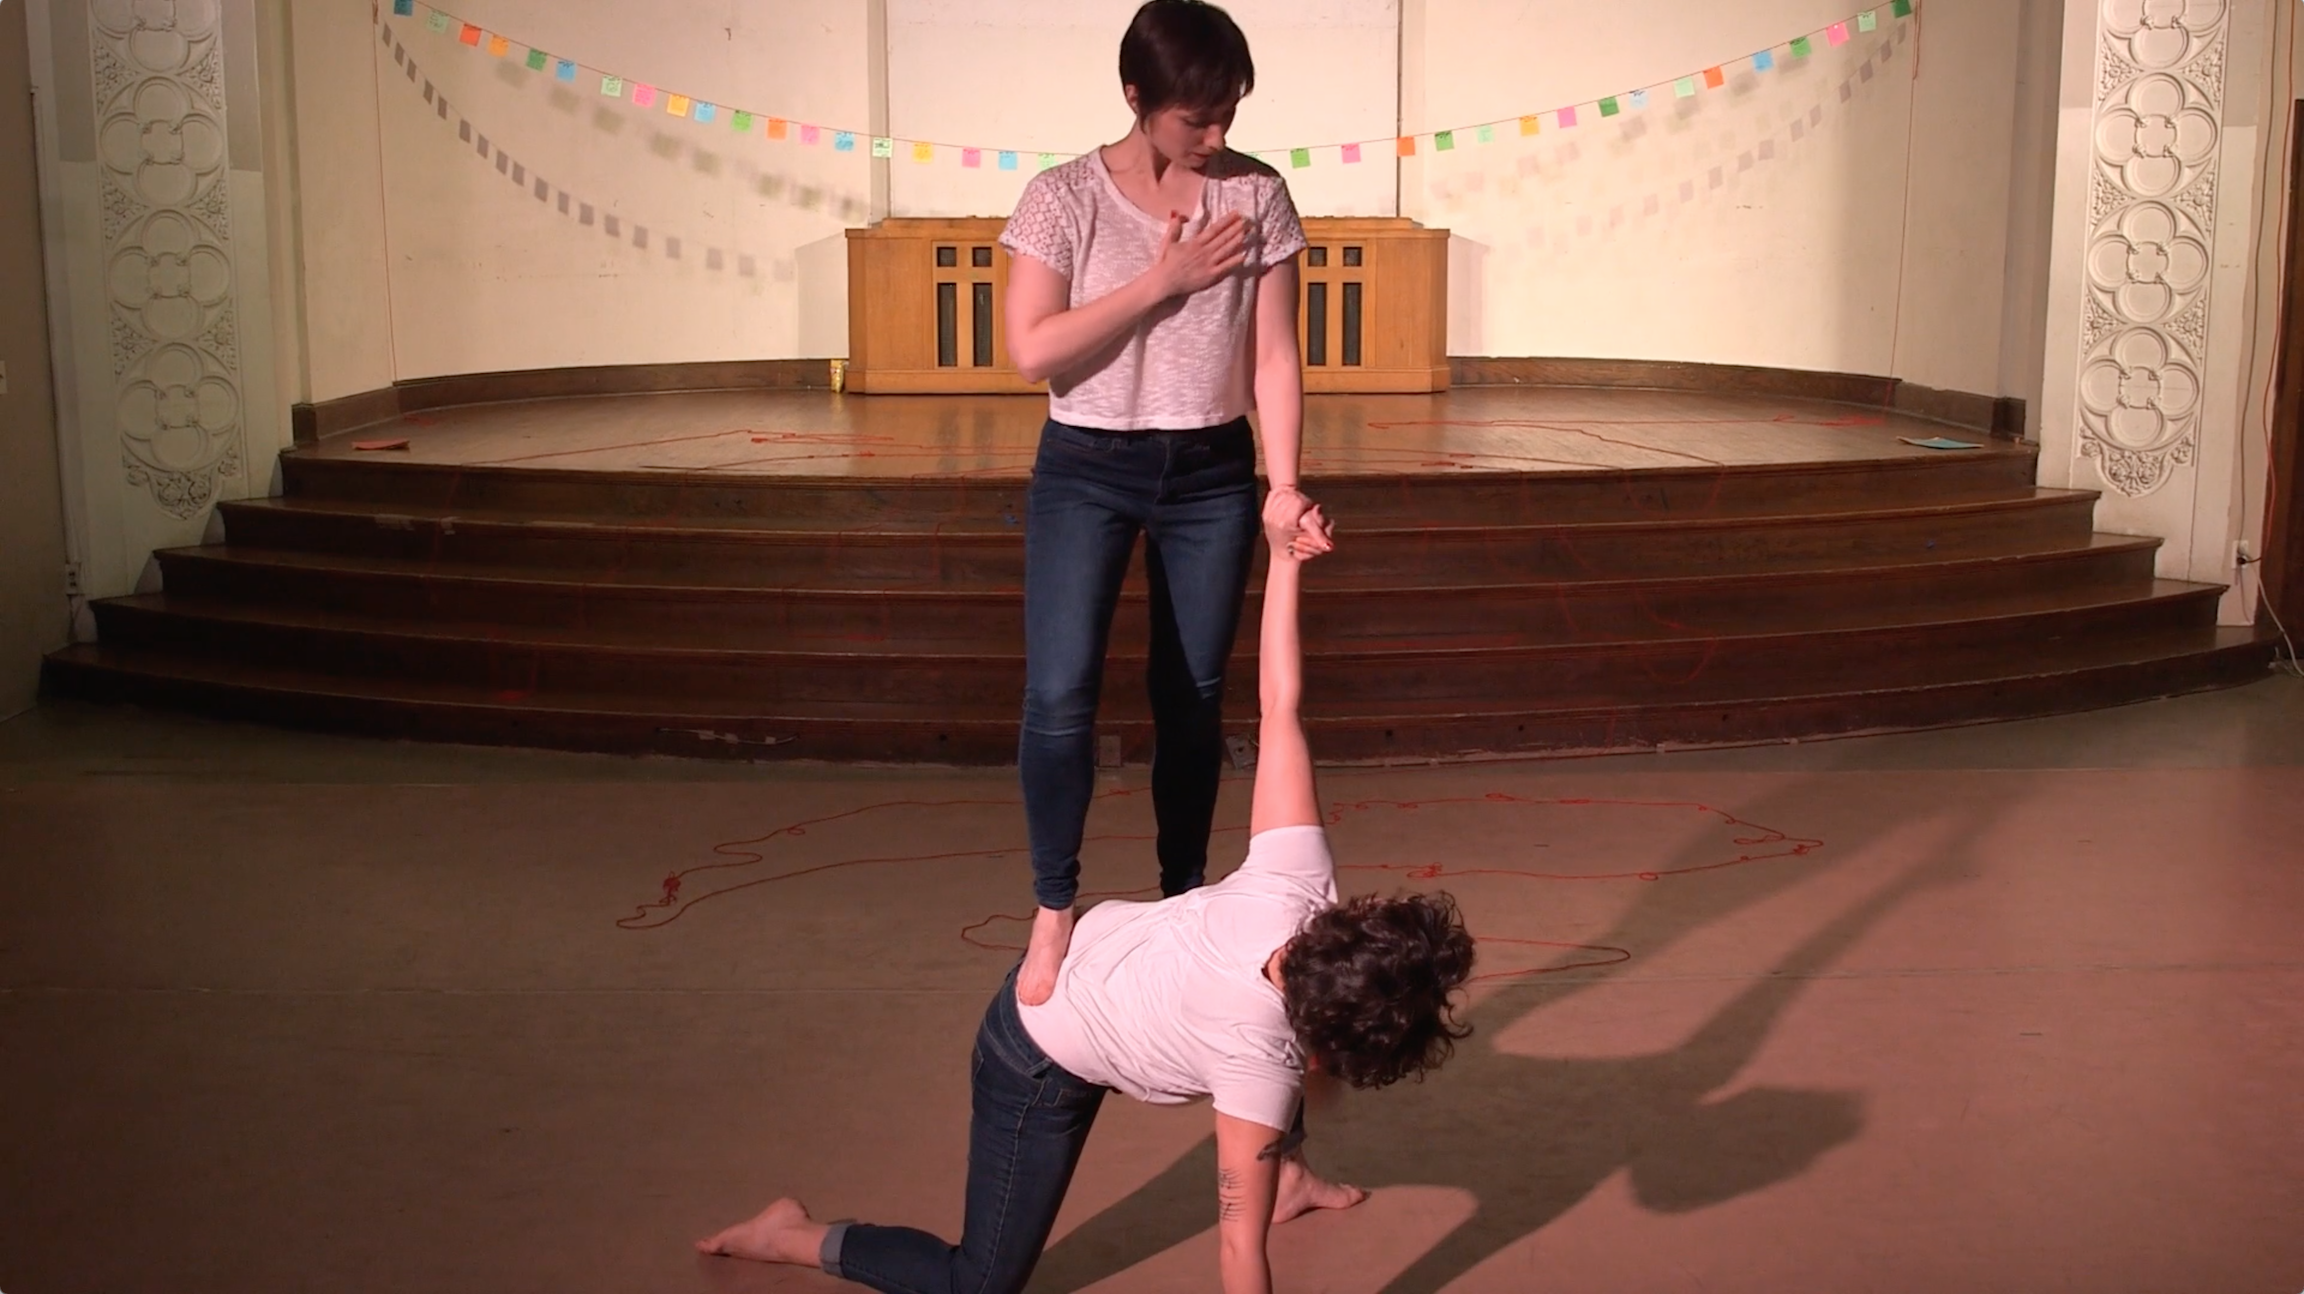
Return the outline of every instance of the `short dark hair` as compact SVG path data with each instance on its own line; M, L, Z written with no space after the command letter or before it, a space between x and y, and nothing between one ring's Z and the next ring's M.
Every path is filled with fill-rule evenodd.
M1451 997L1469 978L1474 960L1474 943L1451 896L1443 894L1360 895L1313 916L1283 952L1280 970L1286 1013L1299 1045L1312 1065L1356 1088L1379 1088L1436 1068L1472 1030L1455 1022Z
M1120 44L1119 65L1121 84L1137 88L1137 110L1143 117L1175 105L1194 111L1229 107L1252 92L1256 76L1246 37L1225 10L1201 0L1149 0L1139 8Z

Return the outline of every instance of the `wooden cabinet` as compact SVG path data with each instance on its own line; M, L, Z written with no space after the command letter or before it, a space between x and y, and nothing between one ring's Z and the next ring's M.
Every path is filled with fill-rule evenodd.
M892 218L848 233L850 351L844 379L847 390L876 394L1023 393L1045 388L1021 379L1005 353L1003 308L1009 255L996 241L1005 221L999 218ZM1309 246L1300 259L1299 337L1307 392L1427 392L1447 388L1446 325L1447 233L1395 218L1312 218L1304 220Z

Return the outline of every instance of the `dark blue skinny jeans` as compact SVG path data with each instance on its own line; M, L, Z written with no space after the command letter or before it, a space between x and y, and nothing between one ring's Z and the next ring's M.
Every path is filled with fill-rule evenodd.
M1095 781L1095 723L1111 623L1137 535L1145 535L1152 629L1147 683L1155 730L1152 787L1162 894L1170 897L1201 885L1225 752L1221 725L1224 684L1260 523L1254 435L1245 417L1223 426L1191 431L1107 432L1046 423L1027 496L1025 600L1027 674L1019 759L1037 901L1045 908L1070 909L1077 898L1078 856Z

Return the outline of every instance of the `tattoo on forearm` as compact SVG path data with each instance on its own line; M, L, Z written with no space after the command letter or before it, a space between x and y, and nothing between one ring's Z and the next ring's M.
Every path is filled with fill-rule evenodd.
M1238 1171L1228 1168L1219 1168L1219 1219L1226 1222L1233 1221L1245 1216L1246 1208L1245 1195Z

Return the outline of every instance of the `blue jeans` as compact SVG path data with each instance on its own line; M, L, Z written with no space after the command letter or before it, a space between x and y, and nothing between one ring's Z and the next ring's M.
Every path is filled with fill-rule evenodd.
M963 1234L957 1247L919 1230L854 1223L832 1225L819 1254L825 1272L894 1294L1011 1294L1024 1288L1042 1252L1107 1089L1074 1076L1050 1060L1030 1038L1018 1016L1013 968L984 1015L972 1057L973 1104Z
M1078 855L1095 780L1094 728L1110 627L1138 531L1145 535L1151 610L1151 641L1147 683L1156 732L1152 784L1162 893L1171 896L1201 885L1225 751L1221 723L1224 683L1260 522L1254 437L1246 419L1198 431L1102 432L1050 422L1044 428L1027 497L1025 590L1026 680L1019 762L1037 901L1046 908L1069 909L1077 897Z

